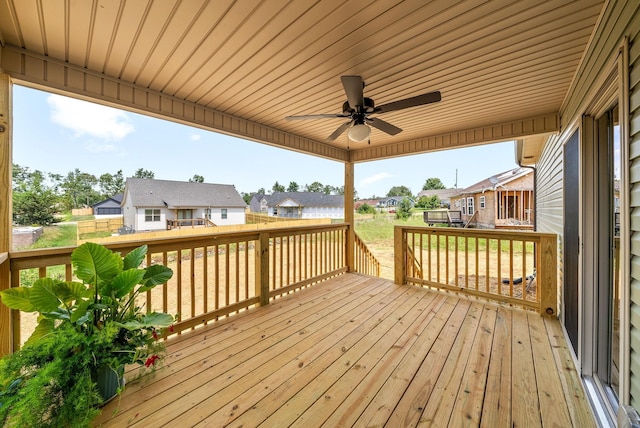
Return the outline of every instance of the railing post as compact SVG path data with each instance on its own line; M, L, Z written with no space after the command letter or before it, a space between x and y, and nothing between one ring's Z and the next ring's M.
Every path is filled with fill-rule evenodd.
M558 304L557 287L557 240L556 235L544 235L540 237L539 252L539 263L537 267L536 277L539 285L540 301L540 315L557 318L558 313L557 302Z
M265 306L269 304L269 235L265 232L261 232L255 246L255 294L260 297L260 305Z
M353 162L345 162L345 175L344 179L345 183L344 190L344 219L348 226L346 233L345 246L345 261L348 272L356 272L354 255L355 253L355 233L354 210L354 166Z
M395 284L402 285L406 283L406 269L405 256L404 233L402 226L394 226L394 280Z
M0 71L0 254L11 252L12 226L12 195L11 191L12 177L12 101L11 97L12 87L9 75ZM0 303L0 357L13 352L12 327L12 311L6 306ZM11 280L9 259L0 264L0 291L10 287Z

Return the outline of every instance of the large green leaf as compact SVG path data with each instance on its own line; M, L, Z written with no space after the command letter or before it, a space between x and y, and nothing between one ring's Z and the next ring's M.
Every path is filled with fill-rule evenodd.
M10 308L19 310L25 312L35 312L36 309L31 302L30 295L31 287L20 287L16 288L11 288L0 292L2 303Z
M91 298L93 295L93 291L84 284L77 282L67 282L66 284L68 288L69 296L70 300L79 300Z
M118 299L119 299L125 296L134 290L135 286L141 282L146 271L139 269L129 269L118 274L110 283L108 287L107 286L103 287L103 291L107 296L112 294Z
M147 253L147 246L143 245L133 250L126 255L123 259L124 266L123 269L126 270L130 269L137 268L141 265Z
M68 288L64 282L55 280L50 278L40 278L33 283L30 294L30 300L36 310L40 312L50 312L56 310L61 304L61 300L59 296L68 296Z
M74 250L71 256L72 262L76 268L76 276L80 279L89 284L96 284L100 280L109 280L115 277L118 273L122 271L123 263L121 256L102 246L91 242L83 244Z
M33 332L29 338L25 343L25 346L29 345L35 342L39 339L45 336L54 332L55 328L55 320L46 318L41 318L38 324Z
M151 289L160 284L166 283L172 277L173 273L171 269L163 265L150 265L146 270L143 281L144 286L139 290L142 292L147 291Z
M93 302L90 300L82 300L73 311L70 318L70 322L77 323L80 319L84 320L78 324L84 323L90 318L90 314L87 313L90 312L89 308Z
M130 320L120 325L128 330L138 330L144 328L165 328L169 326L174 323L174 319L171 315L164 313L160 313L154 312L144 316L141 321L135 320Z

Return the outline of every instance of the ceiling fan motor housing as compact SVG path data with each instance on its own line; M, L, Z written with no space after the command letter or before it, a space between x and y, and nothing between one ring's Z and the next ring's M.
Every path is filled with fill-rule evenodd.
M375 109L375 104L373 99L367 97L363 97L364 105L362 109L362 113L373 113ZM351 108L348 101L345 101L342 107L343 115L349 116L356 112Z

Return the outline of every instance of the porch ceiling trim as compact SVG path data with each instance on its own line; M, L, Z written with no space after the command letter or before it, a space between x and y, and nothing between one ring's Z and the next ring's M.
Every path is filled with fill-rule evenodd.
M146 88L136 84L102 74L13 46L8 44L0 47L0 70L19 82L36 88L68 95L72 94L78 98L163 119L233 136L238 137L333 160L345 162L349 160L349 151L292 134L252 121L248 120Z
M515 140L527 137L542 136L558 133L560 129L560 121L558 113L551 113L546 115L496 124L438 135L391 145L369 147L357 150L351 150L351 162L357 162L366 161L448 149Z

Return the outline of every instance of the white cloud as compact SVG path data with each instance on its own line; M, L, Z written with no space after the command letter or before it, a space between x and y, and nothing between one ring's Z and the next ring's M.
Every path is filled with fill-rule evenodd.
M101 143L92 141L85 144L85 148L89 151L93 153L100 153L117 152L119 151L118 147L112 144L108 143Z
M51 121L73 131L76 137L87 136L109 141L120 140L135 130L130 118L123 112L113 108L53 94L47 97L47 102L50 107Z
M385 179L393 177L394 175L387 172L381 172L365 178L360 181L360 185L362 186L366 186Z
M202 137L198 134L192 134L190 137L191 141L199 141L201 138Z

